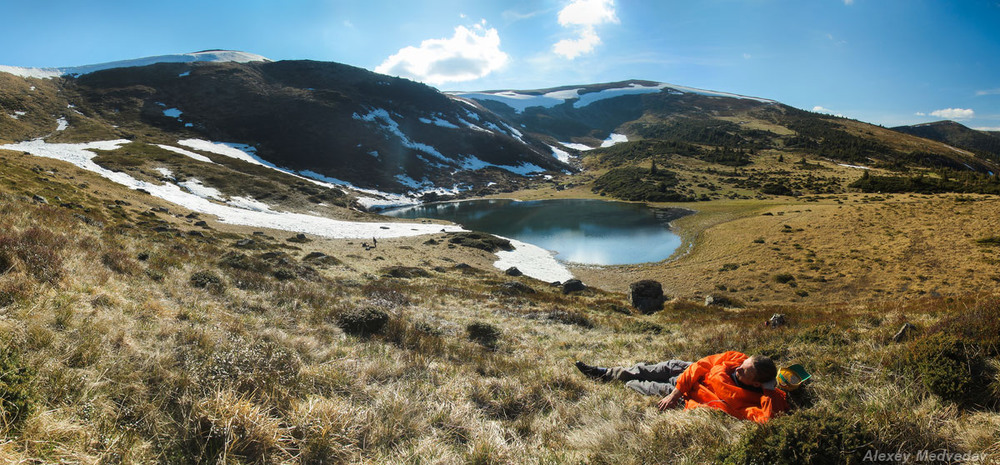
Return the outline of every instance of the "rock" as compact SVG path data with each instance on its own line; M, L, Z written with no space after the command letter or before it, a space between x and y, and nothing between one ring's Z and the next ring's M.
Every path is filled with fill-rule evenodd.
M572 292L582 291L586 289L586 287L580 280L576 279L571 279L562 284L562 290L565 295Z
M784 314L774 313L768 321L765 322L765 326L775 328L786 324L786 319Z
M47 199L37 194L32 196L33 201L37 203L43 204L47 204L49 203Z
M306 243L311 242L311 240L307 238L305 234L299 233L296 236L286 239L288 242L299 243Z
M383 276L389 277L409 279L416 278L423 278L430 277L430 273L423 269L417 267L399 266L391 266L393 267L384 268L380 271Z
M513 281L503 283L499 286L501 294L510 295L533 294L537 292L534 289L527 285L519 282Z
M303 262L311 263L320 266L330 266L337 265L341 264L341 261L331 256L324 254L320 252L311 252L302 259Z
M516 277L522 276L523 274L518 268L514 267L511 267L506 270L505 269L505 274L509 276Z
M907 339L911 332L913 332L916 328L913 324L906 322L900 329L893 337L893 341L898 343L903 341Z
M665 299L662 289L661 283L653 280L641 280L630 285L631 299L632 306L645 314L650 314L662 310Z
M205 221L197 221L194 225L199 227L208 228L209 226L207 222Z

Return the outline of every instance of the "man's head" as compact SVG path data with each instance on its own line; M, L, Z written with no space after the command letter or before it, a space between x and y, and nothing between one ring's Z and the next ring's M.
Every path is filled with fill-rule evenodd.
M761 387L775 380L777 373L777 368L774 362L768 357L761 355L755 355L746 359L736 370L736 375L740 382L744 384L756 387Z

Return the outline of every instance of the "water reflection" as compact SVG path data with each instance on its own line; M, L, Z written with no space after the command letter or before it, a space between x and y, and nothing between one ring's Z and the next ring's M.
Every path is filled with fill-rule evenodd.
M404 218L431 218L448 220L463 225L466 229L482 231L527 242L557 253L557 258L565 262L604 265L656 262L669 257L681 244L680 238L668 230L668 222L690 212L682 209L653 209L641 204L576 199L572 200L517 201L505 200L482 200L432 204L387 211L382 214Z

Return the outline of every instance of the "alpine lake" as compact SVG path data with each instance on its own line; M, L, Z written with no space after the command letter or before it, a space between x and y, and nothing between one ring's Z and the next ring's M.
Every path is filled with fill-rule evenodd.
M387 210L379 213L387 216L411 219L425 218L445 220L462 225L466 229L483 232L532 244L553 252L558 260L567 263L586 265L619 265L658 262L670 257L681 244L681 238L669 229L669 222L693 212L689 210L676 208L653 208L644 204L586 199L572 199L521 201L503 199L495 200L491 199L436 203Z

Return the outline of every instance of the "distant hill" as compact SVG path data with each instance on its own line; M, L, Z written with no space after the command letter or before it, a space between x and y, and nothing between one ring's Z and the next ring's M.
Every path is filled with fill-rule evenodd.
M902 126L891 128L896 131L941 142L973 152L996 161L1000 161L1000 133L974 130L954 121L947 120L937 122L906 126Z

